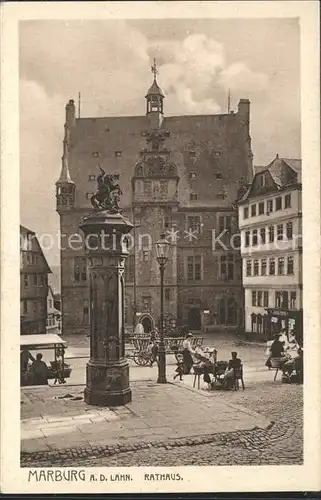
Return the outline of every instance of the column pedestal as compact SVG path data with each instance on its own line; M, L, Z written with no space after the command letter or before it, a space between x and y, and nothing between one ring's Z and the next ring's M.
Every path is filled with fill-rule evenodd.
M131 390L129 386L129 367L127 362L124 360L122 361L110 364L101 364L94 361L89 361L86 368L86 387L84 393L85 402L90 405L105 406L119 406L124 405L130 402L132 398Z
M119 213L113 214L106 211L98 211L83 219L80 226L85 235L85 247L88 260L88 268L90 283L90 359L86 368L86 386L84 394L85 402L90 405L105 406L120 406L131 402L131 390L129 384L129 365L125 358L124 327L124 263L128 254L126 241L125 237L133 227L131 223Z

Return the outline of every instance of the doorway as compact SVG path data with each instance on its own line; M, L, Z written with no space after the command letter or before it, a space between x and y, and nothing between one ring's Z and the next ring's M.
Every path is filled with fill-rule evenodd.
M154 326L153 321L151 317L146 315L146 316L142 317L144 318L140 320L140 322L143 326L144 330L145 333L149 333L153 330Z
M218 320L220 325L233 326L237 326L237 303L233 297L228 298L224 297L219 300L218 309Z
M188 313L188 326L190 330L201 330L201 318L200 309L196 308L191 308Z

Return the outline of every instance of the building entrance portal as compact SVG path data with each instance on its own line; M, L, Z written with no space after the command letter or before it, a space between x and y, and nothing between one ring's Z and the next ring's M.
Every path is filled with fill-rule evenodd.
M191 308L188 313L188 324L189 330L201 330L201 318L200 309L196 308Z
M154 326L154 324L153 319L149 316L144 316L140 321L140 322L143 326L144 330L145 333L149 333L153 330Z

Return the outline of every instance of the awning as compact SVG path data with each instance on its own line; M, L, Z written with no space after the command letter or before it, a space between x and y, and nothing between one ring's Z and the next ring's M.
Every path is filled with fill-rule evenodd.
M31 335L28 334L20 336L20 346L25 348L34 349L40 347L45 349L54 348L55 345L62 345L66 346L67 342L62 339L59 335L55 334L33 334Z

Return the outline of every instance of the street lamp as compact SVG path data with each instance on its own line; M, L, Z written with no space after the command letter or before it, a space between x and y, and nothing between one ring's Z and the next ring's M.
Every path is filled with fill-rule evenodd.
M166 264L168 260L169 246L170 246L169 242L165 239L165 235L166 234L162 233L159 240L156 243L156 254L160 269L161 287L160 314L160 342L158 352L158 376L157 383L167 383L166 376L166 356L164 340L164 272Z

